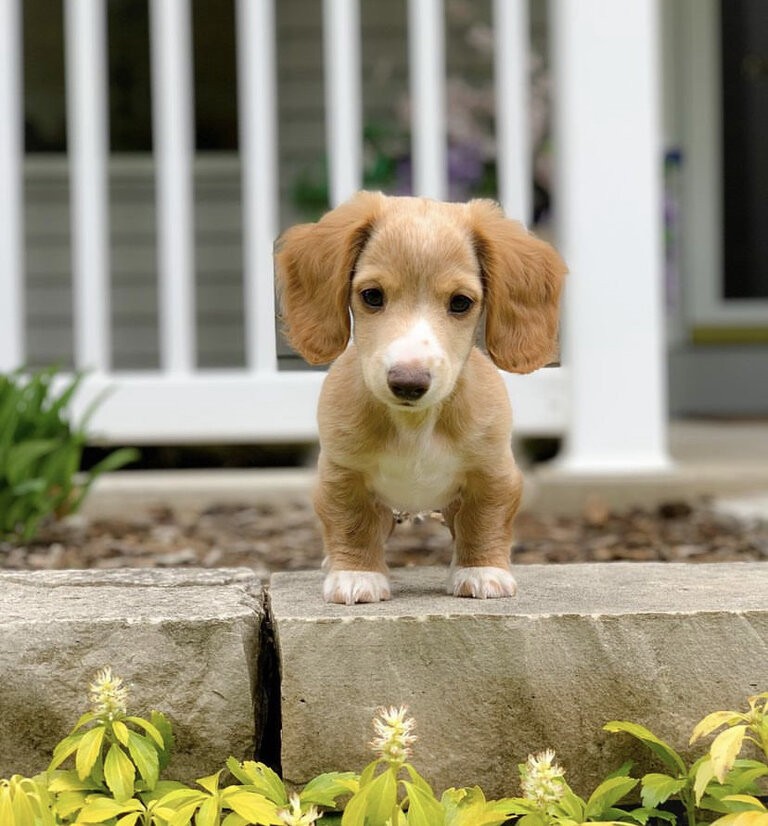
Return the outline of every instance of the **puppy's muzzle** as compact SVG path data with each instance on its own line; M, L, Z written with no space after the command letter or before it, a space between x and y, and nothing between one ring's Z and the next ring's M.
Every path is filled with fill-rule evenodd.
M408 365L395 365L387 372L387 380L390 390L397 399L407 402L418 401L428 390L431 383L431 374L426 368Z

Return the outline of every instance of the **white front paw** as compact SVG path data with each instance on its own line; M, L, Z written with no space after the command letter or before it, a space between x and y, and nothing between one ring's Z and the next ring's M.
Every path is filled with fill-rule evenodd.
M387 577L383 573L366 571L341 571L329 572L324 579L323 595L326 602L350 605L357 603L369 603L390 599L390 589Z
M477 567L458 567L452 570L447 587L447 593L459 597L470 597L479 599L509 597L514 596L517 590L516 581L508 570L500 568L487 566Z

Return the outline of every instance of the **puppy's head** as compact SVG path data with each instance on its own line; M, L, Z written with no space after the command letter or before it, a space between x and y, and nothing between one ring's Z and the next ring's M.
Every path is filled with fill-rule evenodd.
M386 404L404 409L422 409L445 399L452 391L475 340L483 310L486 318L485 337L489 355L501 369L526 373L547 363L554 353L557 330L558 303L565 267L555 250L506 217L490 200L456 204L362 192L318 221L290 228L277 242L275 260L286 334L293 347L310 363L327 363L342 353L351 335L350 310L354 320L354 337L365 381L372 393Z

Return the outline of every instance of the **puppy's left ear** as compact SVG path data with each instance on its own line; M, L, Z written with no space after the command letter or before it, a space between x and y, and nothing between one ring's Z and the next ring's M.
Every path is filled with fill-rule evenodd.
M528 373L547 364L556 354L560 295L567 268L560 256L550 245L531 234L518 222L507 219L498 205L488 200L475 200L466 204L485 287L486 323L486 347L494 363L503 370L518 373Z

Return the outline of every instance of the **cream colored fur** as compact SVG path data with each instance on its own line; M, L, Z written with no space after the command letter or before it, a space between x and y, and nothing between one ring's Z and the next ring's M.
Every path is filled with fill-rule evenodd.
M277 243L275 261L286 333L295 349L313 364L334 361L323 386L318 413L321 448L315 506L322 525L328 570L324 590L325 600L349 604L390 598L383 546L393 527L393 509L414 512L441 508L454 539L454 562L448 586L449 594L479 598L512 596L517 588L509 570L513 520L520 501L522 482L511 451L511 412L505 386L496 368L525 373L545 365L555 354L559 299L565 266L556 252L486 200L457 204L362 192L315 223L292 227ZM474 345L484 319L487 356ZM350 308L354 319L354 339L351 343Z

